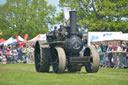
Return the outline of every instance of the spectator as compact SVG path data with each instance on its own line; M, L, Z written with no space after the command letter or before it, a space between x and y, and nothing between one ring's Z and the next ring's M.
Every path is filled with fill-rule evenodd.
M24 46L22 50L23 56L23 61L24 63L28 63L29 61L29 48L25 46Z
M109 44L107 50L106 54L107 53L108 54L108 58L109 62L108 63L108 67L109 67L113 66L112 59L113 55L112 52L113 54L112 44Z
M30 64L31 60L30 59L30 49L27 45L26 50L26 60L27 62L25 63Z
M17 62L23 61L22 52L22 48L17 48L18 55L17 58Z
M117 52L119 52L121 48L119 44L118 46L118 42L115 47L113 55L113 59L114 67L112 68L117 68L118 63L117 56L119 56L121 55Z
M102 50L100 46L96 47L98 48L98 50L100 58L100 65L103 66L104 64L104 58Z
M10 47L7 47L6 53L7 61L7 62L11 63L12 59L11 54Z
M2 53L5 57L6 53L6 49L3 45L2 49Z
M7 63L7 60L5 56L3 56L2 63L5 64Z
M34 64L34 47L31 46L30 49L30 59L32 64Z
M102 49L103 58L104 62L103 67L107 67L108 56L107 58L106 53L108 47L109 46L105 44L101 46L104 48L102 48L103 50Z
M123 59L122 57L123 65L124 68L126 65L126 61L127 63L126 58L126 51L127 53L126 43L124 41L122 44L122 55Z
M122 43L120 51L119 50L120 55L118 57L118 64L117 68L121 68L122 69L124 64L124 60L125 62L124 58L126 55L126 50L127 52L126 48L126 44L124 43Z
M2 50L0 48L0 64L2 61L3 56L2 58L3 53L2 55Z
M127 66L125 67L128 67L128 41L126 44L126 50L127 48L126 55L126 64Z
M18 54L15 46L13 46L11 50L12 62L15 63L16 63L17 56Z

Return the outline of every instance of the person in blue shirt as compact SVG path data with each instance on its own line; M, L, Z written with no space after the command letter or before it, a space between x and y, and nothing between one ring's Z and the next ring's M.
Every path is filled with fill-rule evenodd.
M111 42L108 46L106 54L107 53L108 54L109 66L109 67L113 66L112 60L113 56L112 52L113 53L112 45Z
M102 50L100 46L98 44L98 48L97 48L99 53L100 59L100 65L103 66L104 64L104 58Z
M17 48L18 55L17 58L17 63L19 60L19 58L22 62L23 60L22 56L22 52L21 48Z

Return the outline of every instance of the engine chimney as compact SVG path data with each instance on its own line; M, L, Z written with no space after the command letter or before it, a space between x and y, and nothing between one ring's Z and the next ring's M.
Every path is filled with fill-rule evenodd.
M71 35L73 35L77 33L76 20L76 11L70 11L70 19L71 31Z

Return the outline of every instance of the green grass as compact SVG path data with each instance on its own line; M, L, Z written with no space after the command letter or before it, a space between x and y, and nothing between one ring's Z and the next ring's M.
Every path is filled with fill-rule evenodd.
M41 73L35 72L35 70L34 65L26 64L8 64L4 65L0 64L0 85L128 85L128 69L118 69L104 68L100 68L100 69L98 73L86 73L84 68L82 68L81 72L73 73L67 73L69 72L59 74L53 73L52 72L48 73Z

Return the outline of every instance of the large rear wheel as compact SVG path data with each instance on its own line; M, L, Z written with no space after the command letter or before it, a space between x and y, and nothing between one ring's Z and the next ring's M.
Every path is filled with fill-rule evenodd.
M100 59L99 54L96 48L92 46L89 46L89 47L85 49L84 54L84 56L90 56L90 62L85 65L86 72L91 73L93 73L98 72L100 63Z
M66 65L66 56L63 48L59 47L55 47L55 48L52 53L53 54L52 59L52 64L53 72L57 73L61 73L65 71Z
M37 41L35 47L35 51L34 56L35 54L34 58L35 56L35 67L37 72L49 72L50 62L50 58L49 60L50 54L50 49L48 45L46 45L42 44L47 42L45 41Z

